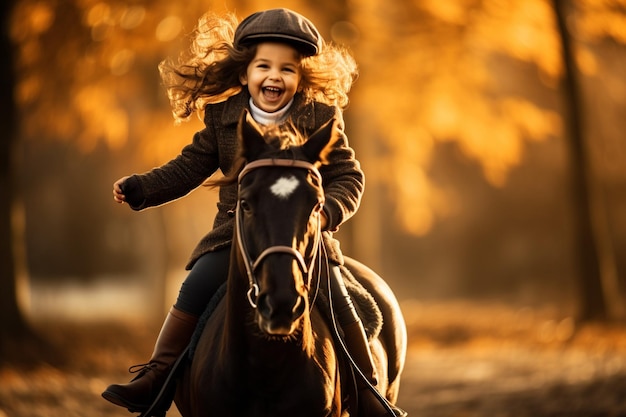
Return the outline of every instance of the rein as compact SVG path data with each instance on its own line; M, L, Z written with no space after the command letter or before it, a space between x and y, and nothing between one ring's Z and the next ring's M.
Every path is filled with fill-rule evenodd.
M255 274L255 271L265 258L272 254L279 253L290 255L295 258L301 271L307 278L307 290L311 285L313 266L318 252L316 249L308 266L303 255L293 247L281 245L271 246L262 251L256 259L252 259L246 246L243 234L242 225L242 211L238 199L236 210L236 219L235 226L237 237L238 247L243 258L249 283L249 288L247 292L247 297L252 308L257 309L256 301L260 291ZM315 165L306 161L285 159L277 159L267 158L250 162L243 168L238 177L238 195L240 194L241 184L243 178L253 170L264 167L280 167L306 169L317 178L320 187L322 183L322 177L319 171ZM324 201L322 200L319 205L320 209L315 212L318 217L318 225L315 236L315 243L313 247L316 248L320 245L321 237L321 222L319 218Z

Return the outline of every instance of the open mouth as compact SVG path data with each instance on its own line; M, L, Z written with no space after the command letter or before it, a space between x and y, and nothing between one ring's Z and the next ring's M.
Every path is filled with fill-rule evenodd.
M269 100L274 100L278 99L281 95L282 93L282 89L275 87L263 87L262 90L265 97Z

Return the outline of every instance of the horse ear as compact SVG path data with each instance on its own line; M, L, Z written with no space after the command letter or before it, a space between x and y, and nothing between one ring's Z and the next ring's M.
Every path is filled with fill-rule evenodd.
M264 136L258 124L256 123L247 109L244 109L240 118L238 126L238 134L241 146L241 150L242 154L247 161L251 161L257 158L259 154L263 151L265 144Z
M319 162L322 164L326 164L329 162L327 158L339 136L338 130L335 127L336 119L332 119L327 122L309 137L306 142L302 145L302 149L310 163Z

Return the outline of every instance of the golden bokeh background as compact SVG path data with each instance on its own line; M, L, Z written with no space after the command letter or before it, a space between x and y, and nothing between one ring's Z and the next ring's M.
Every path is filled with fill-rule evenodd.
M550 334L571 337L581 318L624 323L626 286L626 8L625 0L416 0L392 2L380 0L305 1L17 0L5 22L15 52L11 64L16 78L11 92L17 130L11 149L13 197L9 204L12 211L12 243L16 276L1 276L1 283L16 282L20 310L29 321L48 319L76 322L158 323L164 311L174 302L191 249L212 224L216 200L215 191L202 188L173 203L137 214L112 202L111 184L121 176L150 169L172 159L202 126L198 118L176 125L157 71L157 63L182 51L197 20L206 10L235 12L240 18L262 8L290 7L313 20L326 40L346 45L353 53L361 69L345 114L348 137L367 175L366 193L358 214L337 233L344 251L378 271L392 285L414 325L430 315L427 305L461 320L459 306L497 306L513 312L512 322L540 310L553 320ZM561 13L566 31L558 25L557 12Z

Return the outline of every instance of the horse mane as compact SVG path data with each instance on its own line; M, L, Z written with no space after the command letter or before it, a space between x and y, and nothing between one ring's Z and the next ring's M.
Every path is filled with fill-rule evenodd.
M303 144L307 138L297 130L293 122L290 121L282 125L269 125L267 126L259 125L266 144L270 145L270 149L268 153L274 153L279 150L288 152L292 148ZM202 185L212 188L235 184L239 174L244 167L249 162L244 156L244 149L240 146L233 162L233 165L229 173L217 178L210 178Z

